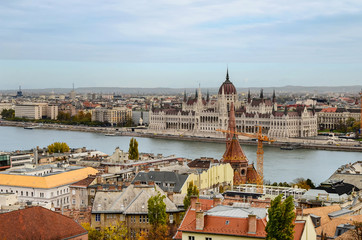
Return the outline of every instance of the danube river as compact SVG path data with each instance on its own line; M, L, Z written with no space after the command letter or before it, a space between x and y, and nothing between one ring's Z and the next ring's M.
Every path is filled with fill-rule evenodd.
M290 151L283 150L265 145L264 150L264 171L265 179L274 182L291 182L296 178L300 177L309 178L315 183L319 183L325 180L340 166L347 163L362 160L362 153L358 152L347 152L297 149ZM77 132L73 131L65 131L38 129L29 130L17 127L2 127L0 129L0 151L28 150L37 146L41 147L45 147L56 141L65 142L72 148L85 147L88 149L95 149L111 155L117 146L121 149L127 151L130 137L126 136L106 136L100 133ZM219 143L213 143L171 140L165 139L141 138L137 137L140 152L151 153L161 153L165 156L174 154L178 157L184 157L192 159L203 157L209 157L220 159L225 151L225 144ZM243 149L250 162L256 162L256 146L242 146Z

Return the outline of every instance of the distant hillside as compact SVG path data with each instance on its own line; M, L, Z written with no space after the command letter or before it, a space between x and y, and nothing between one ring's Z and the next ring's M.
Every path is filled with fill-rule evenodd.
M194 93L196 88L131 88L109 87L88 87L86 88L76 88L75 91L80 94L91 93L116 94L148 95L171 95L183 93L186 90L187 93ZM265 93L270 93L274 90L280 93L355 93L355 94L361 91L362 85L357 85L353 86L333 86L335 87L319 86L316 87L312 86L295 86L273 87L269 87L263 88ZM24 89L22 90L24 94L50 94L53 90L55 94L67 94L73 89L69 88L48 88L44 89ZM246 92L250 89L251 92L255 94L255 93L260 91L260 88L253 87L249 88L237 88L237 92ZM219 88L203 88L201 92L206 92L207 90L212 94L216 94ZM0 90L0 93L11 94L15 94L17 90Z

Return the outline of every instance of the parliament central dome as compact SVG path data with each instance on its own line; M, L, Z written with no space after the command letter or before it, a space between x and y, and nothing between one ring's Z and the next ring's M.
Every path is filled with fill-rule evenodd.
M237 94L237 92L235 87L231 81L230 82L228 72L227 70L226 79L220 87L219 90L218 94L222 94L222 90L224 90L224 94Z

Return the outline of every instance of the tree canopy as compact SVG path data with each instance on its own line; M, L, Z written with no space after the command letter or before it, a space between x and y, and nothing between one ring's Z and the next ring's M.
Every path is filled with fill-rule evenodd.
M15 116L15 111L12 109L3 109L0 115L5 119L12 118L16 117Z
M167 218L166 209L166 205L163 200L165 199L165 195L161 195L158 191L158 193L156 196L150 197L148 201L148 215L150 224L154 226L162 225L166 224Z
M104 227L99 230L95 230L97 229L91 227L89 223L85 223L81 224L84 229L88 231L88 239L91 240L97 240L101 239L106 240L126 240L127 238L126 233L127 235L127 229L124 223L123 223L119 221L114 224L116 225L111 225L108 227Z
M265 231L267 232L266 240L294 240L294 224L293 222L295 217L294 208L293 197L291 196L287 197L284 202L281 201L283 195L281 194L271 201L271 206L268 210L268 214L269 218Z
M131 160L137 160L139 159L138 144L137 140L135 138L131 138L129 145L129 152L128 150L129 156L127 157Z
M48 152L51 153L60 153L69 152L70 150L69 146L66 143L62 142L55 142L53 143L46 148L48 148Z
M184 199L183 204L184 202L184 208L186 211L189 207L191 203L190 200L191 196L193 196L193 195L198 197L199 195L199 191L196 185L193 184L193 181L191 181L188 186L187 190L187 194Z
M147 239L153 240L154 239L163 240L170 239L169 234L169 228L167 224L167 220L166 205L163 201L166 197L158 192L157 196L150 197L148 201L148 215L149 221L152 226L152 227L147 236Z

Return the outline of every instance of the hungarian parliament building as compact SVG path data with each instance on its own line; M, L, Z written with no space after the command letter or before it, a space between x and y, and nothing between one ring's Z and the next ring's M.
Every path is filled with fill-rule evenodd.
M317 117L313 109L308 109L304 106L298 106L290 110L285 106L283 110L278 110L274 91L271 99L264 98L263 94L263 90L261 90L259 98L252 98L249 91L247 101L240 101L235 87L229 79L229 75L227 71L226 79L220 87L218 93L217 101L211 101L208 93L205 99L202 95L200 87L194 97L187 98L185 93L181 108L151 108L149 114L149 132L183 136L222 137L224 134L215 130L219 129L228 130L228 122L231 103L235 106L236 128L237 132L252 133L256 133L259 125L263 128L263 133L272 138L308 137L317 136Z

